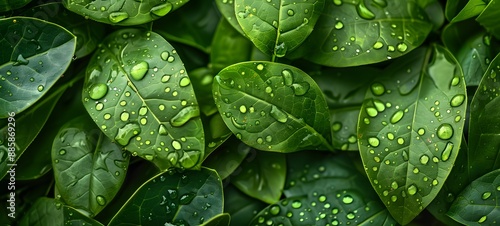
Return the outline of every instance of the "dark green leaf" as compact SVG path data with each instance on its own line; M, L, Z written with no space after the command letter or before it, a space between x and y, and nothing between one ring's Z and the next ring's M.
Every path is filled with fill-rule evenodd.
M211 116L217 112L217 108L213 99L212 94L212 86L214 75L211 69L207 68L199 68L190 72L189 74L192 82L193 88L196 92L196 98L200 105L200 111L206 116Z
M23 7L24 6L33 0L0 0L0 12L5 12Z
M370 1L366 0L344 1L336 0L334 1L326 1L325 9L309 39L304 45L309 51L305 58L315 63L329 66L340 67L354 66L379 62L398 57L404 55L422 44L433 27L426 13L417 2L410 0L400 0Z
M59 25L33 18L19 17L12 17L5 19L0 19L0 48L2 52L0 56L0 101L0 118L7 118L9 112L19 113L29 107L45 94L59 78L69 65L74 54L76 42L76 38L68 31Z
M240 26L236 17L235 9L234 4L234 0L215 0L217 7L222 15L231 26L242 35L246 35L245 34Z
M500 221L500 208L497 201L500 199L500 169L495 170L475 180L467 187L464 190L457 198L449 210L448 215L455 220L465 225L497 225Z
M328 108L320 89L314 81L302 71L292 66L282 64L266 62L243 62L223 69L215 78L213 91L215 101L225 123L237 137L248 145L261 150L280 152L284 153L314 148L332 150L330 143L331 135Z
M141 225L141 224L154 225L198 225L222 213L223 204L222 195L222 186L221 181L216 171L202 167L200 171L189 171L177 172L173 169L156 176L141 186L114 217L110 223L110 226L126 224Z
M135 156L137 155L153 163L163 170L173 166L187 168L199 168L204 155L204 141L203 126L199 117L200 112L190 79L175 49L157 33L136 29L123 29L109 35L89 63L85 84L83 90L83 101L87 110L96 123L107 136L123 146Z
M469 165L470 167L469 172L472 180L477 178L491 171L500 167L499 151L500 143L500 132L498 119L500 116L500 106L498 103L500 100L499 93L500 93L498 76L500 76L500 55L497 55L493 60L486 71L476 92L471 103L469 127Z
M430 48L422 48L392 64L385 74L377 78L371 86L361 110L358 125L359 148L365 169L374 188L395 219L402 224L407 224L421 212L434 198L439 192L450 172L457 156L461 141L467 103L464 79L459 65L450 53L441 46L434 45Z
M480 14L485 8L487 3L483 0L469 0L462 10L451 20L451 22L455 22L462 21L467 19L472 18Z
M240 141L233 137L233 138L228 140L225 144L219 148L206 159L203 163L203 165L209 168L215 169L223 180L234 172L240 165L252 148L244 144Z
M246 194L252 197L267 203L272 203L276 202L280 199L285 181L287 165L285 155L280 153L265 152L261 152L254 150L252 150L245 160L240 165L241 169L239 169L231 176L230 181L238 188Z
M113 198L120 188L125 178L127 168L130 156L128 153L121 150L120 146L112 142L97 129L87 117L79 117L69 122L61 128L53 143L52 152L53 166L56 184L58 191L65 203L86 213L90 216L94 216L102 210Z
M324 6L324 0L303 1L291 0L271 0L264 2L260 0L234 0L235 14L236 12L238 22L244 32L254 44L259 49L266 54L281 57L285 56L287 52L291 52L299 46L309 35L312 31Z
M484 10L476 19L476 21L480 24L491 34L498 39L500 39L500 17L498 17L498 13L500 10L500 2L497 0L490 0L488 4Z
M226 226L230 225L231 217L230 215L226 213L222 213L214 217L208 221L200 225L203 226Z
M260 200L252 198L244 194L240 190L229 184L229 185L224 187L224 211L231 215L231 226L236 226L247 225L251 220L257 213L268 205Z
M446 1L445 12L445 16L448 21L451 21L458 13L467 3L470 0L448 0Z
M147 23L164 16L170 12L177 9L190 0L151 0L147 1L125 0L110 1L106 0L63 0L63 4L67 9L83 16L88 19L91 19L102 23L124 25L134 25Z

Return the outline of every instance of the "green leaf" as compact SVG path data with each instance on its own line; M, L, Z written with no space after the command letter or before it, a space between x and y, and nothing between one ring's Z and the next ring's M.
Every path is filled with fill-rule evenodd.
M182 62L174 48L157 33L136 29L122 29L111 34L107 37L92 58L87 69L86 79L83 90L83 102L88 112L96 123L106 135L132 153L152 162L164 171L170 167L199 168L204 155L204 139L203 126L199 116L200 112L191 83Z
M20 8L31 2L33 0L1 0L0 3L0 12L5 12Z
M228 213L223 213L214 217L208 221L200 225L203 226L226 226L230 225L231 217Z
M255 198L267 203L272 203L276 202L280 199L285 181L286 175L286 159L285 154L268 152L260 152L253 149L246 159L246 160L242 162L239 169L232 175L230 180L232 184L251 197Z
M285 192L286 198L265 208L252 220L251 225L351 225L395 225L395 221L384 207L373 190L364 189L370 184L363 175L357 171L348 156L335 156L331 154L314 153L314 156L308 151L288 155L289 166Z
M160 18L177 9L189 1L190 0L152 0L146 1L124 0L111 1L105 0L63 0L63 3L66 8L89 19L91 19L102 23L122 25L135 25L147 23Z
M231 138L224 145L219 148L206 159L203 163L203 165L209 168L215 169L223 180L230 175L238 168L252 148L246 145L240 141L235 138Z
M309 51L305 58L315 63L335 67L344 67L375 63L398 57L411 51L422 44L433 27L425 11L414 0L400 0L372 1L363 0L347 1L326 1L325 9L314 30L304 45Z
M2 51L0 57L0 103L0 118L7 118L9 112L19 113L32 105L46 93L59 78L69 65L74 54L76 42L76 37L59 25L33 18L21 17L12 17L5 19L0 19L0 47Z
M73 119L61 128L53 143L51 156L52 156L56 186L61 196L65 203L86 213L90 216L94 216L102 210L113 198L120 188L125 178L127 168L130 156L127 152L122 151L118 145L113 143L98 130L86 116Z
M470 167L469 172L472 180L477 178L491 171L500 167L500 160L498 158L500 143L500 132L498 118L500 115L500 106L498 103L500 99L498 96L500 92L498 88L500 85L497 74L500 74L500 55L497 55L493 60L486 71L476 92L472 100L470 109L469 134L469 165Z
M189 74L194 90L196 90L196 98L200 104L200 110L204 115L209 116L213 115L217 112L217 108L213 99L212 94L212 86L214 75L211 69L203 67L205 68L199 68L191 71Z
M445 16L448 21L451 21L458 13L468 2L470 0L448 0L446 1L445 12Z
M500 2L496 0L490 0L488 4L484 10L476 19L476 21L480 24L491 34L498 39L500 39L500 18L498 17L498 13L500 10Z
M328 109L324 98L318 86L306 73L292 66L268 62L243 62L223 69L215 78L213 89L215 101L225 123L238 138L248 145L260 150L280 152L284 153L308 149L320 149L333 150L330 144L331 134Z
M153 23L153 30L169 40L178 42L195 47L209 54L213 35L218 22L219 16L217 10L213 1L201 0L192 0L183 7L173 12Z
M289 52L291 52L299 46L309 35L312 31L319 17L324 5L325 0L315 0L308 2L293 0L272 0L264 2L259 0L234 0L235 12L237 16L236 18L243 31L259 50L269 55L280 57L284 57Z
M156 176L141 186L114 217L110 223L110 226L126 224L130 224L139 225L147 223L149 225L199 225L223 212L222 187L221 181L216 171L202 167L200 171L194 171L190 170L177 172L173 169Z
M452 23L462 21L476 16L480 14L485 8L487 3L483 0L471 0L467 2L467 3L464 7L451 21Z
M231 215L231 226L236 226L247 225L251 220L257 213L268 205L260 200L252 198L248 196L232 185L230 184L224 187L224 211Z
M401 224L406 224L413 220L435 197L439 192L450 172L456 159L461 142L467 103L464 79L460 66L449 52L441 46L434 45L429 48L422 48L392 64L385 74L377 78L372 84L361 109L358 125L358 143L365 170L374 188L395 219Z
M231 26L242 35L246 36L245 35L245 34L240 26L236 17L235 9L234 4L234 0L215 0L218 9L222 15Z
M500 197L500 169L496 169L475 180L467 187L464 190L457 198L449 210L448 215L455 220L465 225L496 225L500 220L500 208L497 201Z
M98 226L102 226L102 224L92 219L85 216L76 210L68 206L63 205L60 203L56 203L55 199L44 197L38 199L34 204L24 215L21 219L19 223L20 226L34 226L57 225L83 225Z

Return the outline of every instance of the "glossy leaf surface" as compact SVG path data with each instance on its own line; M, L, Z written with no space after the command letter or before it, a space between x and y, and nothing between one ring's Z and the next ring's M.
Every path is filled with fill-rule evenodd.
M287 153L307 149L316 149L331 150L330 140L331 136L328 108L320 89L314 81L302 71L292 66L282 64L266 62L245 62L230 66L222 70L215 78L213 90L215 101L225 123L238 138L248 145L261 150Z
M64 0L63 3L66 8L80 15L98 22L116 25L135 25L147 23L162 17L172 11L177 9L190 0L154 0L146 1L124 0L111 1L103 0Z
M448 215L457 221L465 225L497 225L500 221L500 208L498 204L498 201L500 197L500 169L495 170L475 180L467 187L463 191L457 198L451 207Z
M401 224L407 224L423 210L434 198L440 190L453 167L461 142L467 102L463 75L460 67L451 54L441 46L435 45L428 48L420 48L412 54L397 61L388 68L386 74L377 78L372 84L361 109L358 125L359 148L365 169L374 188L395 219Z
M221 180L215 171L202 167L200 171L190 171L178 172L174 169L168 171L154 177L140 187L110 222L110 226L126 224L134 224L139 225L145 222L150 225L198 225L222 213L223 204Z
M491 34L498 39L500 39L500 18L498 17L498 13L500 10L500 2L497 0L490 0L488 4L484 10L476 19L476 21L480 24Z
M111 34L105 39L103 44L92 58L87 69L86 80L82 94L84 106L96 123L107 136L126 148L130 152L152 162L164 171L170 167L195 168L199 166L204 155L204 141L203 126L199 117L200 112L190 79L187 74L182 62L174 48L158 34L137 29L123 29Z
M417 1L409 0L370 1L366 0L344 1L325 1L325 9L309 39L304 44L304 48L311 50L305 57L312 62L333 67L344 67L375 63L398 57L411 51L422 44L432 29L432 24L424 10L419 5Z
M461 10L452 20L451 22L456 22L465 20L470 18L475 17L481 13L485 8L487 4L484 0L471 0L467 2L467 4Z
M212 218L208 221L200 225L203 226L229 226L231 220L231 216L230 215L226 213L222 213Z
M114 143L97 129L87 117L80 117L69 122L63 126L54 140L52 151L53 168L58 191L65 203L82 211L88 213L89 216L94 216L102 210L114 197L120 188L125 178L130 156L129 153L122 151L120 146Z
M477 178L491 171L500 167L499 151L500 143L500 133L499 124L496 119L500 116L499 94L500 92L499 88L500 84L499 78L500 74L500 58L498 54L491 63L486 71L476 92L472 100L470 109L469 144L469 160L471 179Z
M209 168L216 170L222 179L224 179L228 177L238 168L250 151L256 152L255 150L241 142L233 136L229 139L213 153L203 162L203 165Z
M245 34L240 26L236 17L235 9L234 4L234 0L215 0L218 9L222 15L231 26L242 35L246 35Z
M324 6L324 0L301 1L295 0L272 0L263 2L259 0L234 0L236 17L243 31L256 47L266 54L281 57L285 56L287 52L290 52L297 48L309 35L312 31Z
M268 204L256 199L252 198L245 194L235 187L230 184L224 187L224 211L231 215L231 226L247 225L257 213L267 206Z
M9 112L19 113L29 107L45 94L60 77L69 65L74 54L76 42L76 38L68 31L59 25L33 18L19 17L11 17L4 19L0 19L0 49L2 49L0 56L0 110L0 118L6 118ZM51 60L55 58L59 60Z
M465 5L466 5L469 0L448 0L447 2L446 0L445 11L445 16L448 21L451 21Z

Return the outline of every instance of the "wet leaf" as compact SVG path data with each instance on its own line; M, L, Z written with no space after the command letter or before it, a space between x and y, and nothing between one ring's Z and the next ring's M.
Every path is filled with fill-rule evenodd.
M491 34L498 39L500 39L500 18L498 17L498 13L500 10L500 2L497 0L489 0L488 4L484 10L476 19L477 22L481 25Z
M87 117L79 117L69 122L62 127L54 140L51 153L56 184L58 191L65 203L84 212L89 216L93 217L103 209L114 197L120 188L125 178L130 156L127 152L122 151L120 147L109 139L97 129Z
M311 51L306 54L305 58L315 63L328 66L339 67L355 66L379 62L398 57L406 54L422 44L433 27L425 11L416 1L408 0L395 0L373 1L364 0L346 1L336 0L325 2L325 8L314 30L303 46Z
M347 156L335 156L331 154L318 153L302 152L288 155L289 164L286 186L284 192L286 198L265 208L252 220L251 225L349 225L362 225L366 224L381 225L395 225L395 221L379 200L375 192L364 189L369 183L363 175L357 171L352 162Z
M470 0L451 21L452 22L456 22L461 21L478 16L485 8L487 4L484 0Z
M291 52L299 46L309 35L312 31L324 6L324 0L301 1L293 0L270 0L265 2L258 0L234 0L234 4L236 17L243 31L259 50L269 55L280 57L284 57L289 52Z
M222 213L212 218L208 221L200 225L203 226L226 226L230 225L231 217L228 213Z
M244 144L240 141L233 137L232 137L223 145L210 155L207 158L203 163L203 165L209 168L215 169L218 173L222 179L224 179L231 175L240 165L243 161L252 148ZM255 149L252 150L255 151Z
M245 34L240 26L236 17L235 9L234 4L234 0L215 0L218 9L222 15L231 26L242 35L245 36Z
M496 169L475 180L467 187L464 190L457 198L449 210L448 215L455 220L465 225L496 225L500 220L500 208L498 205L498 200L500 197L500 169Z
M500 143L500 132L498 118L500 115L500 106L498 103L500 99L498 96L500 92L499 88L500 84L498 78L500 75L500 58L498 54L493 60L486 71L472 100L470 109L469 142L469 162L471 179L477 178L491 171L500 167L500 159L498 159Z
M461 142L467 103L464 79L461 69L458 63L448 51L440 46L434 45L429 48L420 48L413 53L393 63L383 76L378 77L372 84L361 109L358 125L358 141L360 152L366 172L374 188L395 219L401 224L406 224L413 220L435 197L439 192L450 172L456 159Z
M87 69L87 75L82 94L85 107L100 129L111 139L121 145L135 156L137 155L153 163L163 171L170 167L189 168L199 168L204 154L204 141L203 126L199 117L200 112L190 79L175 49L157 33L136 29L122 29L108 36L92 58Z
M177 171L173 169L158 175L154 177L141 186L114 217L109 224L110 226L126 224L134 224L138 225L147 223L149 225L199 225L223 212L222 186L220 178L214 170L202 167L200 171Z
M244 62L225 68L216 76L213 89L215 101L225 123L238 138L248 145L257 149L284 153L308 149L315 149L332 150L330 143L331 135L328 109L324 98L317 84L304 72L292 66L282 64L266 62Z
M9 112L19 113L32 105L46 93L60 77L69 65L74 54L76 42L76 38L69 31L58 25L34 18L20 17L11 17L4 19L0 19L0 49L2 49L0 56L0 101L0 118L7 118ZM51 60L55 58L59 60Z
M190 0L152 0L146 1L124 0L113 1L103 0L63 0L63 3L66 8L86 18L94 20L103 23L121 25L135 25L147 23L160 18L177 9L189 1Z

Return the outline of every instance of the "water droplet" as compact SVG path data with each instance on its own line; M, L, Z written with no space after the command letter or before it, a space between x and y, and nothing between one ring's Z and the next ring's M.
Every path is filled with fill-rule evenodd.
M176 150L180 150L182 147L181 143L179 141L173 140L171 144L172 144L172 147Z
M246 113L247 111L247 109L245 105L241 105L239 108L240 112L242 113Z
M378 42L374 43L373 48L377 50L382 48L384 45L381 41L376 41Z
M342 0L333 0L333 3L338 6L342 5Z
M199 108L198 106L187 106L178 112L175 116L171 118L170 122L172 126L178 127L182 126L188 122L191 119L195 117L198 117L200 113Z
M380 143L379 139L375 137L372 137L368 138L368 143L373 147L378 147Z
M412 184L412 185L409 186L407 190L408 194L411 195L411 196L416 194L418 190L416 186Z
M293 75L291 71L287 69L283 69L285 70L282 70L281 74L283 78L284 84L284 85L289 86L293 84L294 78L293 80Z
M166 125L160 124L158 131L159 135L168 135L167 128L164 126Z
M92 85L90 89L89 90L89 97L95 100L96 100L100 99L106 95L108 91L108 87L106 84L98 83L93 85Z
M106 205L106 200L103 196L99 195L97 197L96 195L96 200L98 204L102 206Z
M491 195L493 193L489 192L484 192L481 197L482 197L483 201L484 200L488 199Z
M150 12L155 15L160 17L164 16L170 12L172 10L173 6L171 3L167 2L168 3L161 4L152 8Z
M61 149L59 152L59 155L65 155L66 154L66 150L65 149Z
M133 79L138 81L144 78L148 70L149 65L147 62L143 61L133 66L130 71L130 74Z
M379 114L378 113L377 109L376 109L372 107L367 107L365 110L367 114L371 117L375 117Z
M246 123L241 123L237 122L236 118L235 117L231 117L231 121L233 125L234 126L238 129L242 130L246 129Z
M400 52L405 52L408 48L408 46L404 43L399 43L397 46L397 50Z
M446 140L450 139L453 135L454 131L452 126L449 124L447 123L443 123L445 124L441 124L437 129L437 134L438 138L443 139L441 140Z
M185 87L189 85L190 83L190 79L188 77L184 77L180 80L179 84L181 87Z
M43 85L39 85L37 88L38 91L41 92L44 90L44 86Z
M396 124L398 122L403 118L404 114L405 113L401 110L397 111L392 115L392 116L390 120L390 121L392 124Z
M428 163L429 159L430 158L426 155L422 155L420 158L420 162L421 164L426 165Z
M442 161L447 161L449 158L453 149L454 145L452 142L448 142L445 146L445 147L442 153L441 158Z
M128 18L129 17L128 13L124 12L114 12L109 14L108 19L113 23L118 23Z
M310 84L306 82L301 82L300 84L296 83L292 84L292 87L291 87L295 95L300 96L306 94L310 87Z
M386 7L387 5L387 4L386 0L373 0L374 3L382 7Z
M283 57L285 56L287 51L287 47L283 41L281 44L275 46L275 51L274 51L276 56L279 57Z
M169 75L163 75L161 79L161 82L165 83L168 82L171 76Z
M423 128L419 128L417 132L420 136L424 135L425 133L425 129Z
M148 110L149 109L145 106L144 106L140 108L139 111L139 115L141 116L145 116L147 114Z
M393 189L397 189L399 187L397 182L395 181L394 180L391 184L391 188Z
M344 25L341 21L337 21L335 25L334 24L335 29L338 29L339 30L343 28L344 26Z
M391 200L392 202L396 202L397 200L397 196L391 196Z
M351 220L355 218L355 214L351 213L349 213L346 215L347 219Z
M453 77L451 84L453 86L455 86L459 84L460 80L460 78L455 76L456 77Z
M291 9L290 8L287 12L287 14L290 16L292 16L296 13Z
M378 112L383 112L385 110L385 106L383 102L379 100L373 100L373 103Z
M262 71L264 68L264 64L260 63L258 64L257 64L256 68L258 69L256 70Z
M21 54L19 54L16 60L13 64L15 66L21 65L25 65L29 64L29 60L25 59L23 55Z
M183 194L179 199L179 204L183 205L187 205L187 204L191 203L191 202L196 196L196 194L194 193L186 193L188 194Z
M367 8L364 2L365 1L359 1L358 5L356 7L357 12L360 17L367 20L370 20L375 18L375 14Z
M270 115L275 119L280 122L283 123L287 122L288 118L288 115L286 113L279 109L274 105L273 104L270 113Z
M487 217L486 215L482 216L478 221L478 223L484 223L486 221Z
M298 200L294 200L291 205L293 207L291 208L297 209L301 207L302 205L302 203Z
M451 99L450 104L453 107L457 107L463 104L463 103L465 99L465 95L459 94L457 95L456 95Z
M129 120L129 118L130 114L127 112L122 112L120 116L120 119L125 122Z
M345 204L350 204L355 200L349 195L347 195L343 197L342 202Z
M279 214L281 209L280 208L278 205L273 205L272 207L271 205L270 212L272 215L277 215Z
M128 145L128 142L129 144L131 138L137 135L141 132L141 129L139 125L134 123L130 123L128 124L127 124L121 128L119 128L117 134L114 139L121 145L124 146Z

